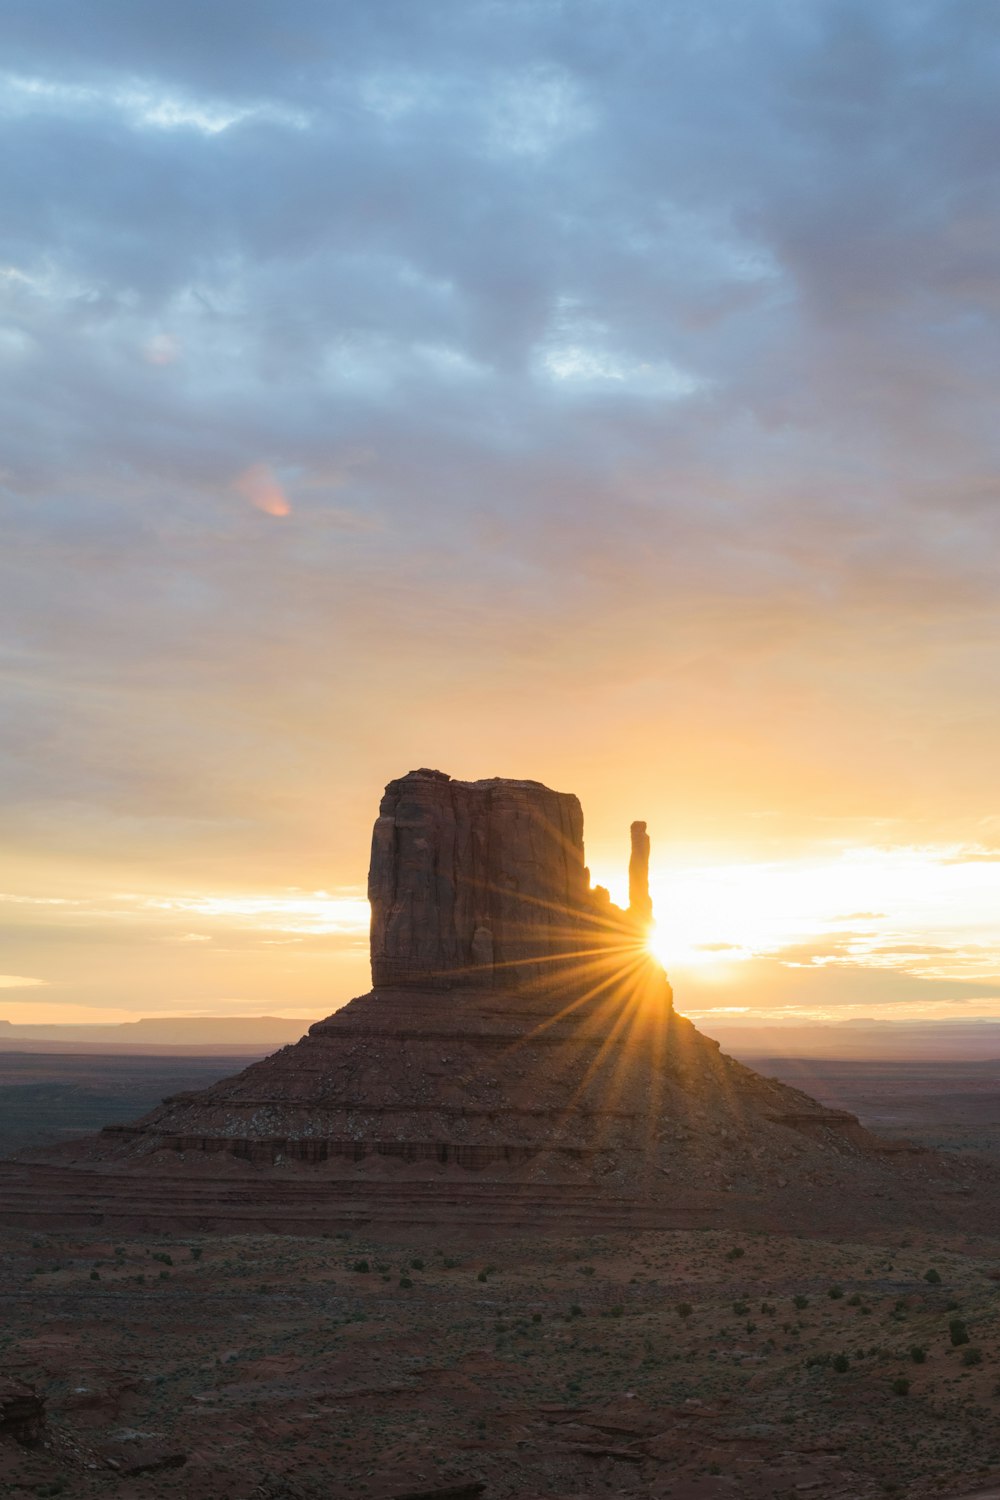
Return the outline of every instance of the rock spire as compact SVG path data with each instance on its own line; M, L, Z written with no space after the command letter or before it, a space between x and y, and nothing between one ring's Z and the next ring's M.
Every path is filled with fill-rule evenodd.
M648 873L650 849L650 840L646 830L648 826L642 820L631 823L631 854L629 866L629 915L635 923L647 930L652 924L653 916L652 902L649 892Z

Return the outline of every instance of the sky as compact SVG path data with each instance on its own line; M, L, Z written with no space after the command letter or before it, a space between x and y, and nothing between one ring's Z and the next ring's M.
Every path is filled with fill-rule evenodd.
M93 1021L163 1013L323 1015L367 986L365 881L371 825L384 783L421 765L462 777L529 776L581 796L594 877L621 891L632 818L648 821L660 934L681 1007L698 1016L945 1018L1000 1015L1000 337L1000 13L986 0L669 0L171 0L5 0L0 28L0 657L0 1019Z

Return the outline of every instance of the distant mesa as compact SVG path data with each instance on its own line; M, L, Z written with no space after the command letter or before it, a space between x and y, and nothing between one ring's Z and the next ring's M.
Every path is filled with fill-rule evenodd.
M508 1226L555 1229L741 1223L751 1226L842 1224L845 1212L890 1217L911 1202L913 1172L928 1204L934 1161L891 1151L846 1112L833 1110L728 1058L675 1009L667 976L650 952L649 839L644 822L632 823L627 910L591 883L584 856L582 809L576 797L528 780L460 781L423 768L388 784L374 825L369 881L373 989L317 1023L299 1041L208 1089L173 1096L136 1123L0 1164L0 1220L40 1227L80 1223L135 1230L268 1229L314 1233L354 1224Z

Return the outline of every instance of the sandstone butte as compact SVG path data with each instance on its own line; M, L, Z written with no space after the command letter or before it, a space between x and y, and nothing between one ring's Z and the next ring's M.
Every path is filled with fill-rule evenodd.
M372 990L312 1026L301 1040L206 1090L175 1095L136 1123L0 1164L0 1221L42 1228L321 1233L353 1225L558 1229L738 1224L751 1228L860 1228L910 1220L917 1200L927 1221L947 1220L954 1168L936 1157L879 1141L859 1121L734 1061L676 1011L666 975L645 944L651 918L646 825L633 823L627 911L589 881L579 799L528 780L459 781L425 768L389 783L374 824L370 871Z

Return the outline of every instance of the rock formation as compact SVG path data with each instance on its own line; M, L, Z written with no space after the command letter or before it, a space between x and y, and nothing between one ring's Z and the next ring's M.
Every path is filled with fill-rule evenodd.
M649 890L648 875L650 844L645 822L636 821L631 824L631 854L629 866L629 913L634 923L642 929L650 927L653 917L653 909Z
M439 771L421 770L388 784L374 828L368 890L371 907L372 982L376 988L503 986L514 989L538 982L551 962L607 937L607 910L593 894L584 861L582 808L574 795L552 791L537 782L494 779L472 782L455 781Z
M24 1446L36 1446L43 1438L45 1423L45 1411L43 1398L38 1394L35 1386L22 1380L6 1376L0 1376L0 1440L10 1439Z
M318 1229L358 1221L441 1222L616 1225L732 1218L736 1192L749 1216L788 1215L786 1187L833 1180L846 1163L866 1194L882 1174L881 1147L855 1120L734 1062L675 1011L665 973L649 952L648 839L644 822L633 823L627 912L591 885L584 859L582 814L577 799L530 781L459 781L422 769L388 784L374 828L369 880L373 989L311 1027L303 1039L209 1089L170 1097L142 1120L68 1146L30 1153L31 1163L0 1165L0 1219L37 1225L71 1221L137 1227Z

